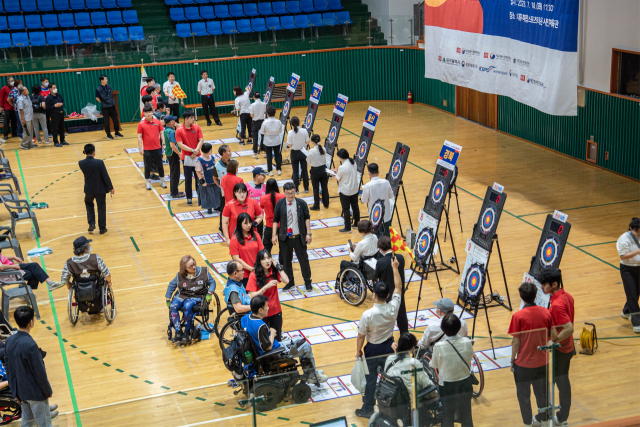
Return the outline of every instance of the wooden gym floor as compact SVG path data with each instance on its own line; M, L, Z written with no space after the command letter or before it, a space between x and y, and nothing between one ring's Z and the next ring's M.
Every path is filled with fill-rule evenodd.
M153 191L146 191L144 181L132 161L142 161L140 154L129 155L123 150L137 146L136 125L126 124L123 139L108 141L101 132L68 135L66 148L47 146L24 152L13 139L3 147L30 201L49 203L49 209L36 211L42 234L41 245L53 248L52 254L30 260L43 263L52 278L59 280L64 261L72 255L72 240L81 235L88 235L83 197L83 178L78 166L84 143L96 143L98 158L104 159L115 187L115 196L107 202L107 235L93 234L93 252L101 255L112 272L117 310L115 322L107 326L103 316L82 316L75 327L68 322L66 288L49 295L42 285L36 292L42 319L32 333L47 355L45 361L54 392L52 402L59 403L61 414L53 425L149 425L251 425L251 415L241 409L226 382L231 377L222 364L217 339L178 349L166 340L168 316L164 295L168 283L176 273L181 256L193 254L200 266L230 259L224 243L196 247L189 236L218 232L219 218L177 222L157 195L169 192L155 183ZM602 340L595 356L576 355L572 363L573 404L569 422L585 424L637 414L640 377L639 344L629 322L619 317L624 298L614 243L640 209L639 183L425 106L393 102L372 102L381 112L369 159L387 171L397 140L412 147L404 178L414 229L435 169L435 161L445 138L462 146L458 187L463 233L453 206L451 224L461 270L465 261L464 245L476 220L487 187L498 181L509 195L498 231L512 304L519 308L518 286L536 248L547 213L557 209L567 213L573 226L562 264L565 287L576 300L576 338L585 322L595 322ZM473 405L475 423L480 426L521 426L512 373L506 368L485 373L485 393ZM361 307L352 307L333 295L283 303L285 331L356 320L371 303L370 295ZM346 414L350 425L366 426L366 420L355 417L354 410L362 405L360 395L290 408L281 408L257 417L259 425L300 425ZM315 360L331 376L350 374L355 354L355 339L314 345ZM349 103L339 142L353 156L369 102ZM502 307L488 310L496 347L510 345L506 331L511 313ZM358 235L337 234L338 227L314 231L311 249L360 240ZM311 261L313 282L334 280L340 259ZM225 116L222 127L203 127L206 140L234 137L237 118ZM432 274L423 286L421 308L428 308L440 295ZM332 106L320 106L314 130L325 138L332 112ZM25 221L16 226L24 253L37 246ZM457 274L443 271L439 276L447 296L455 300ZM312 213L312 219L340 216L339 199L331 199L330 209ZM490 268L495 290L505 295L495 252ZM415 310L420 282L410 284L407 294L407 311ZM410 225L403 201L399 201L401 228L394 217L394 228L405 230ZM197 210L184 200L171 203L173 213ZM477 337L489 336L483 313L476 324ZM239 157L240 166L266 163L264 158ZM491 349L488 338L476 338L475 350ZM445 258L453 256L449 241L441 243ZM290 177L292 167L284 165L282 179ZM336 181L329 181L331 195L337 194ZM217 295L222 299L223 283L218 282ZM296 108L291 115L303 115L305 110ZM232 144L232 151L250 148ZM293 266L300 285L299 266Z

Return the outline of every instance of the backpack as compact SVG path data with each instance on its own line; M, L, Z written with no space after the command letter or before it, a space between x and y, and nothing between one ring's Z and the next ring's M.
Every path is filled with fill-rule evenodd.
M225 366L229 371L234 372L241 371L243 366L253 362L253 342L249 333L243 330L238 330L230 346L223 350L223 362Z
M375 398L382 412L388 415L395 414L409 406L411 401L410 398L409 393L403 381L400 377L393 377L389 376L385 373L380 372L381 374L380 380L376 386ZM386 371L396 364L397 359L390 365Z

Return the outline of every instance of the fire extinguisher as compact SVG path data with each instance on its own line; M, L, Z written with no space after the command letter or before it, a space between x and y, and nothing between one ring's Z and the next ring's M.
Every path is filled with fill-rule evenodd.
M413 104L413 95L411 91L409 91L407 97L408 104Z

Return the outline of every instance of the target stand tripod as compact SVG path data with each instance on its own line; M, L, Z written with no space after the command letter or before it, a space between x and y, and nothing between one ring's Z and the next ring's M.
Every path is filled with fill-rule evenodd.
M439 228L436 231L436 241L440 250L439 249L440 257L440 265L435 267L437 272L438 271L450 270L460 275L460 270L456 251L451 230L449 219L449 214L446 208L443 211L446 217L445 228L445 234L444 241L446 241L446 237L447 229L449 232L450 240L453 253L453 258L450 259L449 262L451 264L455 261L455 269L452 265L446 264L442 256L442 252L441 247L439 243L439 238L438 234Z
M476 322L477 318L478 310L483 308L487 322L489 336L492 348L493 356L494 360L496 359L495 348L492 336L492 332L488 315L488 311L487 308L490 307L487 303L484 293L482 293L481 297L474 303L473 301L462 298L462 304L460 295L459 295L455 305L462 305L462 310L460 317L461 318L465 311L469 312L473 317L473 324L472 329L471 340L474 340Z
M451 206L451 197L453 193L455 196L456 205L458 214L461 231L462 234L463 230L461 220L461 213L459 205L458 197L457 186L454 181L449 188L448 195L448 199L447 204L443 208L448 212ZM445 242L446 240L446 236L447 226L449 226L448 221L445 227Z
M411 275L405 289L406 290L415 272L421 279L419 291L416 308L416 317L414 320L414 329L416 328L418 315L417 315L421 298L421 294L423 283L428 277L429 272L435 272L436 278L441 296L442 298L443 293L434 259L433 254L432 253L427 264L421 263L416 263L411 267L412 271Z
M493 234L492 239L495 243L497 247L501 270L505 287L507 303L505 303L499 293L493 291L493 290L488 267L491 259L491 253L490 251L486 267L487 283L489 287L490 293L489 297L485 297L483 292L483 304L487 308L496 307L500 306L510 311L513 311L506 277L497 234Z
M402 192L405 203L405 205L409 219L410 224L410 228L413 229L412 223L412 219L408 204L404 187L402 179L398 185L399 189L398 190L398 195L402 188ZM403 230L400 219L399 212L397 208L398 197L396 197L394 204L393 210L395 211L396 217L399 225L401 236L403 239L406 237ZM393 220L393 211L391 216ZM446 242L446 237L445 240Z

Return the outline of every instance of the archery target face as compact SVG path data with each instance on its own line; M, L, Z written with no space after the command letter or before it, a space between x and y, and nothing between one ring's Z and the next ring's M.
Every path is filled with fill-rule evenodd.
M335 126L333 126L330 131L328 137L330 142L333 143L334 143L336 138L337 132L337 130Z
M384 214L383 209L384 211L384 205L383 201L379 200L374 203L374 204L372 208L371 215L371 221L374 228L378 227L382 222Z
M308 114L305 120L304 124L305 128L307 128L308 129L311 125L313 117L311 113L309 114Z
M495 224L496 218L496 213L494 207L488 205L482 216L481 231L485 234L489 234L492 230Z
M250 93L253 88L253 82L249 82L248 86L249 90Z
M465 291L469 299L473 299L478 297L482 290L482 286L484 282L484 272L481 265L477 264L473 264L468 270L465 282Z
M430 228L424 228L420 233L416 241L415 251L415 255L418 259L422 260L426 258L432 245L433 239L433 234Z
M547 268L553 267L558 258L559 243L554 236L549 236L542 245L540 255L540 261L542 265Z
M435 184L432 190L432 195L431 193L432 200L435 204L439 204L444 198L444 184L442 180L438 180Z
M283 115L288 115L290 107L290 106L289 102L286 102L283 108Z
M402 170L402 163L401 159L396 159L396 160L393 165L391 171L391 178L394 180L398 179Z
M268 92L265 94L264 103L268 103L269 101L270 96L270 92Z
M367 143L366 141L362 141L358 149L358 150L357 154L359 159L362 160L364 159L367 152Z

